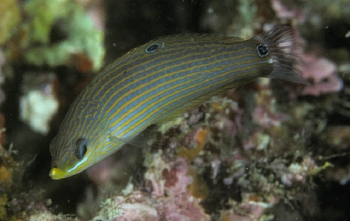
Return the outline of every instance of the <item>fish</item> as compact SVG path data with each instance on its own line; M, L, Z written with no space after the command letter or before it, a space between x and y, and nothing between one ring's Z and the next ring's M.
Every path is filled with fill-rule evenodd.
M51 142L50 149L52 160L50 175L52 179L62 179L79 173L105 158L115 153L134 139L148 127L152 125L157 125L175 118L207 101L212 97L221 94L230 89L243 85L260 77L273 78L303 84L309 83L302 77L298 68L300 64L300 57L292 51L296 46L292 36L292 30L287 26L279 26L269 31L258 35L248 40L236 37L205 34L197 34L177 35L158 38L133 49L113 62L100 72L78 96L69 109L56 135Z

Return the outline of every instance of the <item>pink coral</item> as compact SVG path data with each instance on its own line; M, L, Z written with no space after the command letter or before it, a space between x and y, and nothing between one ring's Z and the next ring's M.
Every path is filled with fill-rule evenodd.
M158 215L156 210L153 208L151 206L139 203L121 203L118 208L118 209L122 210L122 215L119 216L114 219L114 221L128 221L135 220L140 221L157 220Z
M152 155L153 159L151 160L149 165L145 165L149 168L144 175L147 184L146 185L150 190L151 191L153 196L157 197L158 196L163 196L164 194L164 186L165 180L163 177L162 170L166 169L170 170L170 166L164 161L163 161L161 157L161 153L157 153Z
M338 77L337 72L337 68L335 64L331 61L325 58L319 58L314 55L310 54L304 54L303 52L300 54L303 54L302 58L304 65L302 68L302 74L305 79L311 80L312 84L305 87L301 94L305 95L309 95L318 96L322 94L328 94L326 93L336 92L342 89L343 85L342 80ZM291 9L286 7L280 0L272 0L271 4L276 13L279 18L286 19L296 19L299 23L303 23L307 15L302 9L298 8ZM296 40L299 44L305 43L296 29L294 33Z
M187 189L188 184L192 183L192 177L187 174L189 166L185 159L179 157L166 163L158 152L152 155L153 159L148 166L148 170L145 174L145 178L148 182L152 190L151 195L131 189L129 194L125 196L117 196L113 199L109 199L102 205L102 209L99 214L95 219L102 219L107 218L108 220L121 221L137 220L144 221L149 220L162 221L160 220L174 221L191 220L206 221L210 220L210 216L206 214L200 204L200 199L192 196Z
M306 17L304 13L299 9L294 9L286 7L280 0L272 0L271 3L272 6L276 13L279 18L284 19L297 19L299 23L303 23Z
M191 177L186 175L188 170L188 165L184 158L177 158L177 159L170 170L170 172L167 168L162 171L163 178L165 178L165 181L164 186L168 192L168 194L173 194L175 195L186 192L186 186L192 182L192 178Z
M301 93L304 95L310 95L317 96L323 94L340 91L343 86L343 81L338 77L337 72L337 68L335 64L329 60L324 58L318 58L314 55L310 54L303 54L304 65L302 69L302 73L303 77L311 81L313 83L310 85L305 87Z
M210 220L209 216L205 214L203 210L199 204L199 200L193 197L187 192L178 195L174 197L170 197L161 199L162 205L156 209L158 212L163 215L164 220L175 221L190 220L194 220L203 221Z
M192 178L188 175L187 177L188 165L185 159L179 157L173 162L166 163L162 160L158 154L156 154L151 166L149 170L145 174L145 179L150 183L152 190L152 195L157 196L163 196L165 191L166 191L168 195L177 195L186 192L186 186L192 182Z
M152 196L159 195L158 202L161 204L157 208L158 213L166 220L174 221L181 220L209 220L209 216L205 214L203 210L199 205L200 200L190 195L186 187L192 182L192 177L187 175L189 165L185 159L179 157L174 161L167 163L165 163L156 153L155 158L158 163L154 164L145 175L146 180L149 180L152 184L153 189ZM167 192L167 197L164 197L164 192ZM153 179L157 177L162 179ZM163 192L163 196L159 194Z
M260 220L264 213L266 209L267 208L271 207L279 202L279 200L275 198L271 198L267 199L267 202L263 201L263 199L257 195L256 195L252 193L245 193L243 194L242 195L242 202L237 205L237 211L229 210L223 211L221 215L221 220L240 221L256 221Z
M279 113L279 112L273 113L269 110L267 110L262 106L258 105L254 110L253 113L253 119L264 128L268 128L272 126L279 126L281 123L282 122L289 119L290 118L289 115L283 113Z
M293 163L291 164L287 167L282 161L278 159L274 160L271 164L271 167L274 171L277 177L280 177L282 183L287 186L291 186L295 183L299 183L304 184L311 173L312 174L313 174L320 169L316 165L316 164L313 159L309 156L305 156L302 161L301 163Z

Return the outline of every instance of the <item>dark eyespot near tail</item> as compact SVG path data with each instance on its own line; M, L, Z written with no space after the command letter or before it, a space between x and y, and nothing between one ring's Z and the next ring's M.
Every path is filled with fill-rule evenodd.
M260 44L259 43L256 47L257 52L260 57L266 57L269 53L269 51L267 45Z
M161 47L163 45L156 43L154 43L152 44L145 49L145 52L148 53L153 53L157 51L157 49Z
M77 139L75 146L75 155L77 159L82 160L85 155L87 151L87 143L88 143L87 139L83 138L78 138L80 139Z

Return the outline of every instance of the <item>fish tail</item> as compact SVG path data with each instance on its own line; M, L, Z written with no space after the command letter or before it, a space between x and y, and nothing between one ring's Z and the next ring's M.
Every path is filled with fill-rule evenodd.
M307 80L303 78L300 69L303 63L300 55L295 53L296 45L291 28L287 26L279 26L271 30L266 33L260 34L253 39L257 40L268 47L269 53L271 57L271 61L274 67L273 70L269 76L271 78L282 79L288 81L309 85L310 84Z

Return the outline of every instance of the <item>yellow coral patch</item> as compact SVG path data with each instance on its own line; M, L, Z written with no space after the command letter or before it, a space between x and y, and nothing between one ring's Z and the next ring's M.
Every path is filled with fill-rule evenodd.
M0 44L2 44L11 37L13 30L19 23L21 19L20 15L20 11L16 0L3 0L1 1L0 12L1 17L0 22Z
M12 175L11 173L5 166L1 165L0 168L0 184L5 187L8 187L12 179Z
M208 131L206 129L202 129L198 131L195 137L195 139L198 144L196 148L188 149L183 147L179 148L178 153L178 155L184 158L189 162L193 160L203 149L206 139Z
M190 167L188 171L188 176L189 174L192 178L193 179L191 184L189 184L187 188L191 195L202 200L203 200L208 197L209 193L209 189L204 179L198 174L196 172L194 168Z

